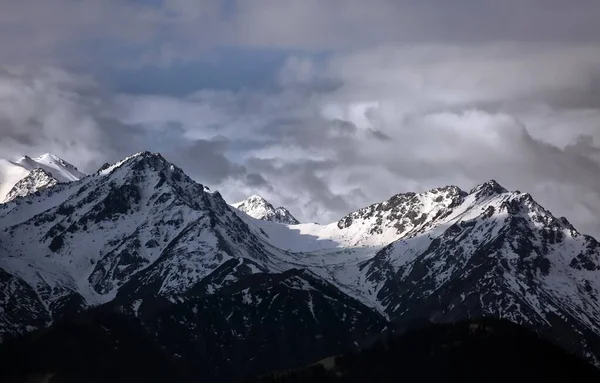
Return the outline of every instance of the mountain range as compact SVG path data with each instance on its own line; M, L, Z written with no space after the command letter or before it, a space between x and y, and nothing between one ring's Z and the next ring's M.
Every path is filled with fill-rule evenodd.
M192 376L211 381L235 381L264 372L306 364L323 357L362 347L383 334L420 319L447 323L486 315L522 324L593 363L600 362L600 246L594 238L579 233L564 217L555 217L526 193L507 190L493 180L466 191L451 185L419 193L403 193L351 213L330 225L300 224L285 208L276 208L257 195L232 206L217 193L190 179L183 171L156 153L142 152L86 176L53 155L51 164L59 164L73 177L66 182L64 173L38 168L4 166L4 180L22 184L20 196L0 205L0 337L5 341L76 318L118 335L122 320L135 322L136 333L172 357ZM51 175L57 182L26 181L14 175L41 179ZM123 319L100 322L107 314Z

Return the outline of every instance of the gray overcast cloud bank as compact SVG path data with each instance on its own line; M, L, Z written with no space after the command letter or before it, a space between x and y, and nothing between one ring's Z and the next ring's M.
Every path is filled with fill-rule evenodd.
M46 20L40 20L46 5L33 0L3 4L0 21L1 39L13 53L0 75L0 158L51 151L91 172L103 163L142 150L159 151L199 181L219 190L230 203L257 192L278 205L284 205L302 221L335 221L349 211L405 191L419 191L452 183L466 189L493 177L507 188L525 190L555 214L567 216L580 230L600 236L600 88L599 7L597 1L507 1L493 6L490 2L399 2L281 1L234 2L225 10L219 2L167 1L159 8L141 2L81 1L65 14L48 8ZM126 47L150 46L133 55L99 58L100 66L114 58L116 65L168 67L173 60L199 60L212 47L230 43L250 50L259 47L305 50L291 55L274 74L278 87L234 91L199 88L196 93L176 96L122 94L97 79L93 70L74 57L84 43L101 39L111 42L118 37ZM77 18L88 11L96 16L81 25L65 22L67 16ZM56 9L68 9L66 0L53 0ZM20 20L26 26L16 33L11 20ZM328 49L328 55L314 55L312 49ZM115 25L125 21L132 26L126 30ZM118 11L117 21L107 15Z
M96 60L116 60L112 56L104 57L105 53L115 54L130 65L156 63L166 65L173 61L194 59L213 46L230 46L349 50L387 43L446 43L516 41L525 42L577 42L594 43L600 40L600 26L598 20L600 5L597 0L514 0L492 1L470 0L279 0L254 0L250 1L228 0L24 0L20 1L2 0L0 4L0 39L4 52L3 61L21 64L36 59L52 63L75 61L91 64Z

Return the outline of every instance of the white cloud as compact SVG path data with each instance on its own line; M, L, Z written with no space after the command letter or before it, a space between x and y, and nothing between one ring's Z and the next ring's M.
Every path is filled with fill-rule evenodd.
M0 80L0 151L5 159L26 154L35 155L50 151L62 155L68 160L84 166L95 163L110 153L111 147L103 147L103 143L109 144L103 137L105 133L100 125L101 116L96 106L100 100L91 95L84 95L92 90L94 86L89 79L69 75L64 72L53 69L46 69L40 72L30 73L0 73Z

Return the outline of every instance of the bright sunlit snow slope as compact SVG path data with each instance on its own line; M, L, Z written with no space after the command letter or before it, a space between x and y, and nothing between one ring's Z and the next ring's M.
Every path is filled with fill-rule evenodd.
M29 170L40 168L50 173L60 182L67 182L79 180L85 176L85 174L81 172L74 166L54 155L49 153L47 153L33 159L27 156L25 156L16 161L16 163Z

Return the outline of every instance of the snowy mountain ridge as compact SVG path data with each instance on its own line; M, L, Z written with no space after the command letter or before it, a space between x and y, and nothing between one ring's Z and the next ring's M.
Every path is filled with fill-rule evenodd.
M22 157L15 162L29 170L40 168L50 173L56 178L58 182L69 182L78 180L86 175L81 172L73 165L50 153L47 153L33 159L27 156Z
M198 309L220 317L257 318L256 322L239 320L235 325L241 333L260 325L266 317L281 325L304 326L310 322L309 337L323 336L323 323L338 323L345 336L355 339L357 328L381 329L388 320L400 324L423 318L444 322L480 316L502 317L530 327L597 363L600 340L600 245L594 238L580 234L565 218L556 218L526 193L508 191L494 181L486 182L467 192L453 185L418 193L402 193L352 213L331 224L284 224L252 216L227 204L218 192L210 192L158 154L141 152L82 180L60 184L0 206L0 308L15 307L0 319L0 334L11 336L49 325L54 319L100 305L110 306L152 323L157 313L170 307L183 322L173 323L184 336L195 329ZM254 197L242 208L261 213L267 211L263 202ZM218 341L227 346L239 341L223 337ZM298 312L305 324L285 315ZM334 350L335 339L326 344Z

